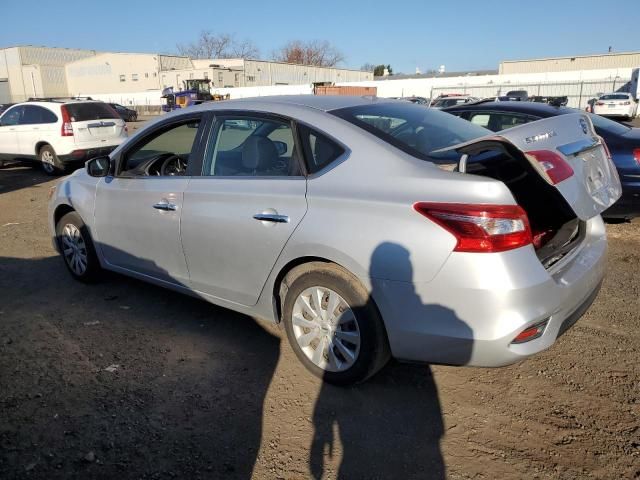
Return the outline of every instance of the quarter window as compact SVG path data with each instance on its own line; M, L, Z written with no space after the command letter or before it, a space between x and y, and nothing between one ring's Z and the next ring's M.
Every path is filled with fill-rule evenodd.
M261 177L266 176L296 176L301 174L299 164L298 156L290 123L281 121L254 117L234 117L228 116L219 119L212 133L212 137L206 153L203 171L205 176Z
M345 151L339 144L320 133L315 131L308 127L299 124L298 128L302 139L303 147L305 151L306 166L309 173L315 173L331 163L341 156Z

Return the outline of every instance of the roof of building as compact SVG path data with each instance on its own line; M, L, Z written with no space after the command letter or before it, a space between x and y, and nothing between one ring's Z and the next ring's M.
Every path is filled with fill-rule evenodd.
M410 79L440 78L467 76L475 76L494 75L498 73L498 70L478 70L476 71L466 71L438 73L428 72L430 73L412 74L395 74L387 76L377 76L373 78L376 80L387 80Z
M615 56L636 55L640 55L640 51L631 51L629 52L610 52L598 53L582 55L568 55L553 57L546 57L530 59L508 60L504 60L500 63L507 63L530 62L538 61L561 60L566 59L589 58L598 57Z
M228 100L221 102L203 103L198 108L208 109L223 108L233 105L243 105L247 103L256 103L278 105L293 105L312 108L324 111L330 111L350 107L379 103L400 102L404 104L409 102L372 96L361 96L315 95L307 94L301 95L265 96Z

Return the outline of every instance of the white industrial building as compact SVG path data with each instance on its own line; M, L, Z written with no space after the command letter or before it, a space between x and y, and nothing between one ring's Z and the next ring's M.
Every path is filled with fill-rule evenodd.
M634 68L640 66L640 52L600 53L598 54L546 58L523 60L510 60L501 62L499 68L499 74L541 73L601 69L617 69Z
M163 88L170 87L180 91L184 80L196 78L210 79L212 88L312 84L318 82L344 82L373 80L373 73L356 70L299 65L259 60L231 59L216 59L194 60L184 56L142 53L99 52L91 50L83 50L25 46L0 49L0 103L22 101L32 97L76 96L81 95L99 96L112 95L117 98L137 98L148 92L154 92L154 104L159 104L160 92Z

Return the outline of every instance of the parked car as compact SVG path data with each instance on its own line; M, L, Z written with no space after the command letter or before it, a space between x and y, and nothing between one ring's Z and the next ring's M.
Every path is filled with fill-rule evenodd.
M621 93L613 93L602 95L600 96L593 107L593 113L608 117L621 117L628 120L633 118L637 115L638 103L630 93L619 92Z
M507 100L512 101L528 101L529 99L528 92L525 90L511 90L513 91L508 91L504 96Z
M640 128L632 128L597 115L588 114L595 128L596 133L604 139L621 179L623 195L618 201L602 215L608 219L629 219L640 215ZM551 117L579 112L577 109L525 102L510 102L508 103L487 103L450 108L445 111L465 119L496 132L519 125Z
M40 162L44 171L51 175L59 175L73 167L77 167L90 158L109 153L127 137L127 129L125 123L107 103L95 101L59 100L31 101L13 105L0 116L0 160L22 160Z
M459 96L454 96L441 98L432 103L431 107L435 109L440 109L457 105L476 102L481 99L467 95L461 95Z
M133 122L137 121L138 115L137 111L126 107L116 103L108 103L118 114L122 119L128 122Z
M161 117L107 156L91 159L85 168L64 179L51 193L49 216L53 241L73 278L90 282L104 268L186 293L252 316L283 323L294 351L308 370L332 383L347 384L364 380L380 369L391 355L401 360L496 367L516 362L551 346L587 309L596 296L604 274L607 241L600 213L618 198L620 185L615 171L586 114L565 115L510 130L498 140L490 131L442 112L405 102L370 97L284 96L205 104ZM474 174L464 173L464 158L483 155L484 161L474 163ZM251 130L227 129L226 122L253 121ZM458 173L435 165L453 158L460 159Z

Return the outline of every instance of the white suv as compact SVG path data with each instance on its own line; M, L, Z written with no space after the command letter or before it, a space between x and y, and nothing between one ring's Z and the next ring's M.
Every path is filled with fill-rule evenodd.
M57 175L93 157L108 154L114 149L128 136L126 124L109 104L98 101L52 100L30 101L14 105L5 111L0 118L0 163L4 160L33 160L41 162L45 172L51 175Z

